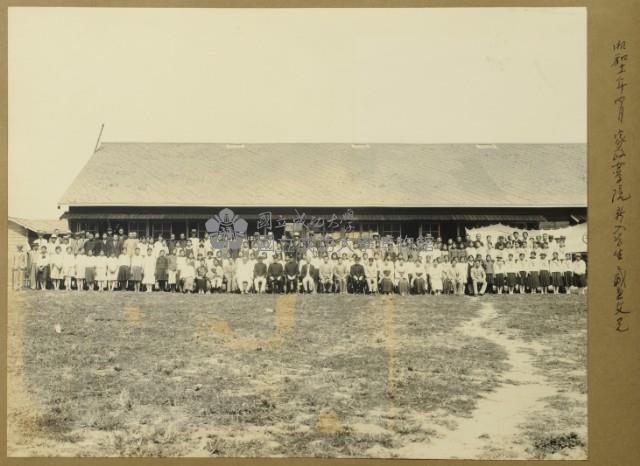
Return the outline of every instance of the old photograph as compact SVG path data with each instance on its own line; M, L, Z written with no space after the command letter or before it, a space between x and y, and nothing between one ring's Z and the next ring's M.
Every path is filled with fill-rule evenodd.
M587 459L587 8L210 9L13 7L9 9L8 363L7 446L10 457L287 457L465 459Z

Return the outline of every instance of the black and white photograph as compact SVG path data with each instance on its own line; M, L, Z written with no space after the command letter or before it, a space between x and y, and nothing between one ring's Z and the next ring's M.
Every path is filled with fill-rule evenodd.
M284 457L587 460L587 262L587 8L402 8L226 9L10 7L8 15L8 296L7 449L9 457Z

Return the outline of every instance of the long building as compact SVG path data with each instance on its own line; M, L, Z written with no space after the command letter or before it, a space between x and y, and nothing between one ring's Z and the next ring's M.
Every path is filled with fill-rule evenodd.
M105 142L98 148L59 201L72 231L104 232L109 226L152 236L195 232L201 236L206 234L205 222L224 208L229 208L248 222L248 235L266 228L263 222L270 214L275 237L297 230L326 234L355 236L372 234L415 237L428 234L447 238L463 234L465 228L500 223L523 228L558 228L585 222L587 213L586 144L347 144L305 143L293 144L133 143Z

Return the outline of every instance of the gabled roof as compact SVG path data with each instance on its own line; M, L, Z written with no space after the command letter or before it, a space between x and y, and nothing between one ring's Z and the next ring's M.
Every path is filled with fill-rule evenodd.
M367 144L363 145L318 143L233 145L206 143L103 143L91 158L59 201L62 206L208 206L397 207L587 207L586 144L509 144L487 145L463 144Z
M9 217L8 220L17 224L33 232L42 232L46 234L52 234L56 229L60 233L66 233L70 232L68 222L66 219L61 220L59 219L28 219L13 217Z

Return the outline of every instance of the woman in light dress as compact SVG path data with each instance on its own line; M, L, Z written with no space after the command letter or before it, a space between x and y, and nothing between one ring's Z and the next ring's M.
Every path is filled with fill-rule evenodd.
M72 251L72 249L69 245L66 249L66 253L63 257L63 267L64 285L66 291L71 291L72 281L75 276L75 265L76 259Z
M143 259L143 283L145 286L147 292L151 292L153 288L156 281L155 275L156 265L156 260L153 254L153 250L150 246L147 250L147 255Z
M62 248L56 245L54 254L51 254L50 259L50 277L52 281L54 291L55 290L59 290L61 281L64 279L63 266L63 261Z
M107 273L107 257L105 256L105 252L102 248L98 255L94 258L96 269L96 277L95 277L98 287L98 291L103 291L106 285Z
M435 295L439 295L443 289L443 272L442 268L440 264L440 257L435 257L433 261L429 270L430 281L432 290Z
M96 256L93 255L93 249L89 249L85 258L85 282L87 286L89 291L94 291L95 287L96 267Z
M115 288L117 283L117 278L119 266L118 259L114 250L107 259L107 278L106 276L107 284L107 289L112 292Z
M86 256L83 249L81 247L75 257L75 269L76 285L77 291L82 291L84 288L85 273L86 263Z
M130 268L129 281L133 283L134 291L140 291L141 283L144 271L144 258L141 254L140 248L136 247L133 255L130 260Z

